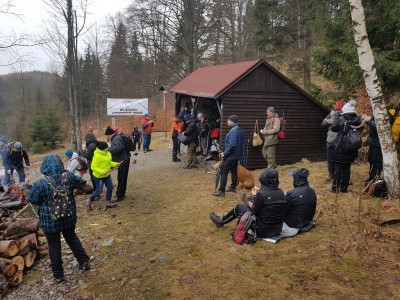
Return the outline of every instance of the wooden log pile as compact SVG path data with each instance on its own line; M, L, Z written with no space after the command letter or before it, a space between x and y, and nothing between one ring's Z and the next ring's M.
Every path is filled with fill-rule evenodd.
M14 211L4 208L0 208L0 294L6 293L10 287L18 286L23 280L24 271L32 267L36 259L48 255L47 241L43 232L39 227L39 220L31 218L20 217L30 207L27 205L19 211Z
M0 193L0 208L20 208L25 205L27 204L27 195L32 187L29 183L25 184L20 184L16 185L15 183L11 183L8 187L7 191L3 193Z

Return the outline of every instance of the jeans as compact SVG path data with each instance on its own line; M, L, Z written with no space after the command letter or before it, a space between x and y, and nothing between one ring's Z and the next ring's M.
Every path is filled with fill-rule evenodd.
M106 201L110 201L112 197L113 185L112 179L111 176L109 176L105 178L97 178L95 177L96 184L96 188L89 198L92 202L94 201L96 197L100 196L101 193L103 188L103 184L105 185L107 190L106 195Z
M96 190L96 179L93 175L93 172L91 168L89 168L89 172L90 178L92 184L93 190Z
M350 180L350 175L351 163L335 163L335 167L334 178L332 187L332 191L335 192L341 191L342 192L347 192Z
M220 166L221 178L220 186L219 190L223 192L225 192L225 188L227 183L228 173L231 172L231 186L234 190L236 188L238 179L237 174L238 160L226 160L222 162Z
M3 185L6 186L10 183L11 176L15 170L18 174L19 178L19 183L24 183L25 181L25 173L23 164L22 164L18 166L10 166L10 168L9 169L5 168L5 176L3 181ZM11 175L6 171L11 170Z
M118 184L116 192L116 196L117 198L121 198L125 197L126 190L128 177L130 164L130 158L129 158L123 162L118 169Z
M208 136L204 137L200 137L200 144L202 155L206 156L208 152Z
M51 262L51 267L55 278L62 278L64 275L63 268L62 264L63 264L61 252L61 231L56 233L46 233L46 237L48 242L50 262ZM72 251L79 264L82 265L88 262L90 258L86 253L78 237L75 232L75 229L70 229L62 231L62 233L64 238L68 245Z
M147 152L150 148L151 138L151 134L144 134L143 137L143 151Z

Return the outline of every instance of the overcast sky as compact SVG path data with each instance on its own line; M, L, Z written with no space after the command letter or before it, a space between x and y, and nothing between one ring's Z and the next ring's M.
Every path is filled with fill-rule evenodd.
M0 37L4 37L4 35L10 35L13 31L17 35L23 33L28 34L37 35L43 22L47 17L45 7L43 0L13 0L14 5L13 12L20 14L23 20L15 17L0 15ZM0 75L16 71L20 71L21 67L24 71L39 70L50 71L52 62L44 50L39 46L19 49L20 53L28 54L32 63L28 64L9 66L5 67L0 66ZM108 15L114 15L128 6L133 0L90 0L89 10L88 25L101 21ZM11 59L0 52L0 65L6 64ZM0 0L0 6L6 2L8 0Z

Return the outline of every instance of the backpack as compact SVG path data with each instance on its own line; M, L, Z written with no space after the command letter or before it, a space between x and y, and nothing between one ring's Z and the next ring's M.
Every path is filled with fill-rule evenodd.
M120 135L122 138L125 144L125 149L128 153L135 150L134 145L132 140L128 135L124 134L120 134Z
M351 125L349 126L346 124L344 128L347 128L346 132L343 138L343 148L346 152L349 151L356 151L361 148L362 144L362 127L360 128L356 128Z
M280 128L278 134L278 138L279 140L283 140L285 138L285 134L287 122L284 116L284 113L282 117L279 117L280 123Z
M253 244L255 243L257 238L256 227L256 217L250 212L244 212L240 217L238 221L235 229L233 233L232 234L232 238L234 242L241 245L244 243L249 244Z
M62 181L60 185L56 186L52 185L52 178L48 177L45 178L46 183L52 188L53 192L51 200L48 203L48 207L51 218L56 221L67 218L73 215L74 209L73 202L68 195L68 188L65 184L67 180L68 172L64 172L62 175Z
M80 156L76 158L76 159L80 165L81 167L77 170L79 170L81 174L86 174L89 168L88 164L86 159Z

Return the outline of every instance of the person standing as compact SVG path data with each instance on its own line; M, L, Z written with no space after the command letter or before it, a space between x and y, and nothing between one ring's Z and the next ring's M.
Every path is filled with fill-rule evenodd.
M7 149L8 141L6 137L7 136L1 135L0 136L0 158L1 156L3 167L4 165L4 157L6 149Z
M126 144L123 136L118 133L118 127L111 128L107 127L105 134L107 138L111 143L109 150L112 156L112 161L116 162L121 163L118 169L118 184L115 196L112 201L117 202L123 200L125 196L130 164L130 152Z
M65 151L65 155L68 159L68 163L67 170L75 175L75 176L82 177L80 170L82 167L79 161L78 162L78 157L79 157L78 153L74 152L70 149L69 149Z
M380 143L375 122L373 117L363 114L362 118L368 125L369 130L369 134L367 140L367 144L369 145L368 156L368 161L370 165L369 172L369 177L364 181L367 185L370 181L379 179L380 176L383 169L383 157Z
M26 150L25 150L20 142L16 141L16 142L11 143L10 147L7 147L4 154L4 161L3 161L5 169L5 173L4 184L5 186L9 184L12 175L15 170L18 174L19 178L19 183L24 183L26 178L24 165L23 163L25 160L26 168L29 169L30 165L29 157Z
M362 123L355 111L356 101L351 100L343 106L341 115L335 121L331 128L332 131L338 133L336 138L332 146L334 148L331 156L331 160L335 166L334 178L332 186L331 192L336 193L340 192L347 193L350 180L350 174L351 164L354 163L358 153L358 149L356 150L351 149L349 150L345 148L344 143L346 137L349 133L349 131L354 129L358 130L362 130Z
M108 144L105 142L99 141L101 142L97 142L97 148L94 152L93 161L92 160L93 175L96 181L96 188L87 201L87 206L90 211L94 201L96 197L99 197L102 191L103 185L105 185L107 190L106 193L106 207L111 208L117 205L111 201L113 188L113 184L111 176L111 171L112 169L120 166L122 164L112 161L112 156L109 151Z
M143 132L143 152L146 153L153 150L150 149L151 140L151 137L154 125L154 121L152 121L149 114L147 112L142 119L141 121Z
M171 126L171 131L172 146L173 144L172 151L172 161L175 162L180 162L181 160L177 157L178 153L179 142L178 137L182 132L183 128L183 124L182 120L178 117L176 117L172 123Z
M267 163L267 169L274 169L277 167L276 160L276 150L278 142L278 135L280 128L280 122L279 118L275 115L275 110L273 107L269 107L266 112L267 114L267 118L265 127L259 132L264 135L264 143L262 153Z
M95 135L91 132L88 131L88 133L86 133L84 138L86 143L86 149L84 153L84 157L87 161L89 168L89 172L92 185L92 186L95 191L96 187L96 182L94 177L93 176L93 171L91 167L91 165L94 153L97 147L97 139Z
M327 156L328 172L328 176L326 180L326 181L330 181L333 180L334 176L334 163L330 160L332 153L333 148L332 145L337 135L337 132L332 132L331 127L336 119L338 118L341 112L342 108L346 103L345 101L341 100L340 100L335 103L334 108L322 122L321 125L323 127L328 127L327 140L326 139L327 145Z
M391 120L392 129L392 133L395 143L397 143L400 139L400 104L399 102L391 109L389 109L389 117Z
M133 143L133 151L136 151L136 147L137 148L139 152L141 147L142 141L142 135L140 131L139 131L137 126L135 126L134 129L131 134Z
M46 236L49 248L49 254L53 275L56 281L60 282L64 281L64 274L61 249L61 233L77 260L80 268L86 271L90 269L90 259L82 245L78 236L76 235L75 230L77 220L76 209L76 204L73 193L74 189L78 189L85 185L85 181L69 172L65 170L61 158L57 155L47 155L43 161L40 170L44 177L35 182L28 196L28 200L31 204L39 206L39 215L41 227ZM51 207L54 200L54 187L65 186L71 207L70 215L63 218L57 219L53 218Z
M225 196L225 192L236 192L236 188L238 180L237 175L237 171L238 163L241 158L243 154L244 132L239 125L239 117L236 115L230 115L227 121L227 124L230 129L228 133L225 138L225 148L224 152L220 153L220 156L223 160L219 167L221 174L221 178L219 190L213 193L213 196L220 197ZM227 179L229 171L231 174L231 183L230 187L226 191L225 188L227 183Z
M197 168L198 162L197 158L196 149L198 145L198 130L195 118L190 115L185 115L185 121L187 125L186 131L182 132L187 138L189 143L188 146L188 163L184 168L186 169Z
M198 121L199 138L199 142L202 154L202 158L204 158L207 156L208 150L209 129L209 125L208 121L203 113L199 113L197 117Z

